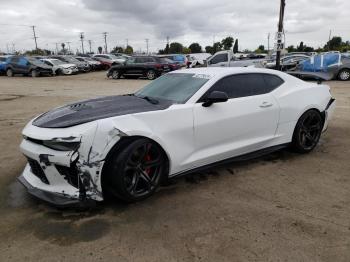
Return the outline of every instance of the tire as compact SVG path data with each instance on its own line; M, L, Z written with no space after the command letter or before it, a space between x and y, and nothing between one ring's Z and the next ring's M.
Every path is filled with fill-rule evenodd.
M120 79L121 75L119 70L113 70L112 74L112 78L115 79Z
M37 70L33 69L34 70L31 70L30 74L32 75L30 76L34 78L39 76L39 72Z
M346 81L350 80L350 69L344 69L340 70L340 71L338 75L338 79L342 81Z
M297 123L293 134L292 145L293 150L299 153L308 153L312 151L316 146L320 138L322 132L324 121L319 111L315 110L316 109L312 109L305 112L300 118Z
M148 80L152 80L156 79L157 76L155 71L153 70L149 70L146 72L146 76Z
M63 75L63 73L62 69L57 69L56 72L57 77L58 76Z
M108 194L114 195L126 202L134 202L142 200L152 195L156 190L160 184L164 173L166 169L166 160L162 149L155 143L148 139L142 138L138 138L140 139L132 140L124 146L121 150L114 152L108 160L106 173L102 175L107 177L102 181L105 181L103 185Z
M14 71L10 68L6 70L6 75L9 77L13 77L14 76L13 72Z

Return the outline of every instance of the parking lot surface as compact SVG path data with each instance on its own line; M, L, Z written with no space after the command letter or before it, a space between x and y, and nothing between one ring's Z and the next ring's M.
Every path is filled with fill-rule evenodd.
M282 151L254 160L222 166L203 173L179 179L172 185L162 188L152 197L142 202L128 205L111 200L101 204L93 211L58 210L30 197L16 179L23 169L26 161L19 151L22 127L35 115L65 103L87 98L108 95L131 93L146 84L148 80L108 80L103 71L75 76L30 78L26 77L0 77L0 261L204 261L349 261L350 257L350 82L328 82L337 101L337 106L333 120L314 152L304 155Z

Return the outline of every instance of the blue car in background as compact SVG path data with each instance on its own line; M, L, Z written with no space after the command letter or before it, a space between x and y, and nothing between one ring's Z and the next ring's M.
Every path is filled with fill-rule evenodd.
M158 57L168 58L169 59L173 61L181 66L187 66L187 64L188 60L186 56L182 54L169 54L165 55L159 55Z
M350 57L347 56L338 52L328 52L311 56L310 58L299 63L294 71L288 71L291 75L302 76L313 77L326 80L337 79L342 81L346 81L350 80Z
M0 74L4 74L6 69L6 67L8 56L0 56Z

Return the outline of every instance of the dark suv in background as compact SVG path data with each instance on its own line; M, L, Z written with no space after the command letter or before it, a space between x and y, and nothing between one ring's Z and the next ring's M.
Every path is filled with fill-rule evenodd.
M32 57L16 56L12 56L7 59L6 64L5 71L7 76L11 77L15 75L16 74L31 75L32 77L36 77L42 75L48 75L52 76L53 74L52 67L47 65L41 61L37 59Z
M148 56L135 56L137 57L132 57L127 60L123 64L119 65L115 65L111 67L107 73L107 77L111 77L114 79L118 79L123 76L125 78L132 78L145 77L150 80L153 80L158 77L163 73L169 72L170 68L167 62L162 59L158 57Z

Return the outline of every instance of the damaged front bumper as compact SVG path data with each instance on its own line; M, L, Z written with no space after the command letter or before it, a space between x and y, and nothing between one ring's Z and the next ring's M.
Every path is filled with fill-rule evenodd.
M27 159L28 163L18 180L27 188L28 192L36 197L56 206L63 207L90 207L94 205L96 201L102 201L103 199L101 180L101 175L105 158L110 146L119 139L117 132L110 132L110 135L102 133L101 136L106 140L94 139L99 136L96 133L99 125L95 122L67 128L43 128L37 127L29 123L23 131L24 138L20 146L21 151Z
M82 207L95 207L96 205L96 201L90 199L80 200L82 199L73 198L69 195L52 192L39 189L33 186L26 179L24 174L18 177L18 181L27 189L28 193L29 193L35 197L44 201L57 207L69 207L73 208Z

